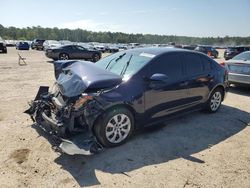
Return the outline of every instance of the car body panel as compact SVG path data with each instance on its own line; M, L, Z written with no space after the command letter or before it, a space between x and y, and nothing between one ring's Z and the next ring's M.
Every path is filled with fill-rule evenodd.
M67 131L79 133L79 127L83 131L89 131L93 134L92 141L95 140L93 130L95 123L103 114L107 110L121 107L129 109L135 118L135 128L139 129L165 120L188 111L199 110L206 102L215 88L220 86L226 93L227 89L227 74L226 69L222 67L214 61L201 53L187 50L160 48L145 48L141 49L137 48L132 50L125 51L126 55L133 54L137 54L150 57L147 63L144 65L128 79L124 79L120 74L116 74L102 68L98 67L98 65L82 61L64 61L55 65L59 67L57 71L61 72L57 80L55 90L41 94L40 98L31 103L31 108L27 111L36 122L47 125L61 138ZM208 71L204 71L196 75L189 75L187 69L190 63L185 61L186 55L198 56L203 69L203 63L202 58L204 58L209 62ZM64 149L69 154L81 153L74 142L70 147L76 149L75 151ZM114 57L123 58L118 54L113 54ZM131 66L128 61L126 66ZM83 154L87 151L84 149Z

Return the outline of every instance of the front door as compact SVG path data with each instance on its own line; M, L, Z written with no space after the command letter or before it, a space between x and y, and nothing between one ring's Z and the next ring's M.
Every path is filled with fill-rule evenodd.
M188 103L187 98L188 93L187 92L187 87L186 76L183 70L183 64L180 59L179 53L175 53L171 54L165 54L158 57L155 61L148 65L148 72L147 76L149 79L152 75L156 74L165 74L168 78L164 81L153 81L148 79L146 86L145 97L145 110L148 121L156 121L156 119L162 118L169 114L185 108L186 104Z

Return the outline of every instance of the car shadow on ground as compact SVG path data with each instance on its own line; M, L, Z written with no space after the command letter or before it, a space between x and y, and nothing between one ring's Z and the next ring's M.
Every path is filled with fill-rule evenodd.
M192 155L212 147L216 145L241 131L245 128L250 121L250 114L239 109L224 105L222 105L218 113L210 114L201 112L197 112L175 119L166 122L166 126L156 126L144 129L143 131L137 132L125 145L110 149L106 149L101 153L88 157L79 155L71 156L62 153L55 161L56 163L60 165L73 176L80 186L88 186L101 184L100 183L94 171L98 170L105 173L116 174L121 174L129 178L131 171L147 166L161 164L175 159L182 158L197 163L205 163L207 162ZM53 141L49 137L45 136L49 141Z
M245 96L249 96L250 98L250 86L236 86L234 85L230 87L229 92L236 94L242 95Z

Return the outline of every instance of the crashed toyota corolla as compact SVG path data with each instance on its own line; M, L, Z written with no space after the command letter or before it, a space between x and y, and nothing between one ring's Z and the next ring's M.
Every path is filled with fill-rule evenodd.
M41 86L34 101L30 102L30 109L26 111L37 125L41 126L46 130L60 138L62 142L60 148L65 152L69 154L91 154L97 151L103 147L112 147L122 144L130 137L134 130L163 121L167 118L189 111L198 110L204 108L211 112L216 112L219 108L227 90L227 71L213 60L205 55L198 52L189 51L171 48L144 48L128 50L116 53L105 58L94 64L90 62L82 61L58 61L54 63L55 69L55 75L57 80L52 89ZM91 136L85 137L86 134Z

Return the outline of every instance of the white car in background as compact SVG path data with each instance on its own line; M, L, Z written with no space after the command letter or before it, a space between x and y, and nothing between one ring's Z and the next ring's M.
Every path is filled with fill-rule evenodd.
M62 44L59 42L55 40L46 40L43 44L44 50L50 49L53 48L60 47Z

